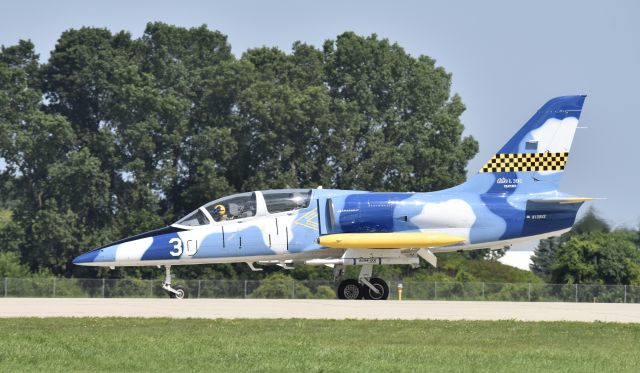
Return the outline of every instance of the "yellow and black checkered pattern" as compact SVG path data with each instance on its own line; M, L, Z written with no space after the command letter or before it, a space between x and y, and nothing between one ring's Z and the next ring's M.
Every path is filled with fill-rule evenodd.
M556 171L563 170L568 158L568 152L560 153L532 153L510 154L495 154L479 172L510 172L533 171Z

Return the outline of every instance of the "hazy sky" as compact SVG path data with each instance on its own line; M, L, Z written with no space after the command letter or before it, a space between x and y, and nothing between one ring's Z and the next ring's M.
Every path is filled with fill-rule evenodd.
M83 26L105 27L113 31L128 30L137 38L141 35L147 22L160 21L186 27L204 24L227 35L237 57L248 48L273 45L289 52L293 41L300 40L317 46L347 30L364 35L375 33L401 45L412 55L428 54L453 75L452 91L460 95L467 108L462 118L468 133L480 142L480 152L469 164L469 174L475 173L506 140L548 99L559 95L588 94L580 124L590 128L578 130L561 189L580 196L605 197L609 199L592 203L613 225L637 227L640 222L640 170L637 150L640 146L640 127L632 112L639 103L640 69L640 1L438 1L259 1L49 1L15 0L0 3L0 45L13 45L20 39L31 39L45 61L62 31Z

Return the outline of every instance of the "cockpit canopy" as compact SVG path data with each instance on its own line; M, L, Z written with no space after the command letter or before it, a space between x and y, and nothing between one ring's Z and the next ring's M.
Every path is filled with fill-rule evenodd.
M270 190L250 192L237 194L225 197L209 202L175 223L176 225L187 226L198 226L217 223L221 221L242 219L279 213L301 209L309 206L312 190L310 189L279 189L275 190ZM224 209L224 214L218 213ZM222 210L220 206L224 207Z

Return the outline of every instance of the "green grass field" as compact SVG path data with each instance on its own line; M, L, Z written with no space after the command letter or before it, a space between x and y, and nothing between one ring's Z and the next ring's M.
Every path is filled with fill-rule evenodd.
M640 325L632 324L552 322L554 323L454 321L352 321L280 320L209 320L61 318L35 319L0 319L0 372L134 371L139 372L193 371L293 371L297 372L388 371L463 371L512 372L516 371L637 372L640 368Z

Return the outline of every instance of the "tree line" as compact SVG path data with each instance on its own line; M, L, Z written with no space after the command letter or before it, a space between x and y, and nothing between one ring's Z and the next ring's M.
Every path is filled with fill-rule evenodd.
M478 143L471 137L464 137L460 116L465 108L459 96L450 94L451 75L427 56L412 57L399 46L374 35L363 37L347 31L319 48L298 41L288 53L268 46L248 50L236 59L226 36L205 26L188 29L160 23L149 23L141 37L99 28L73 29L63 32L46 62L41 63L32 43L26 40L0 50L0 157L7 163L0 180L4 218L1 250L14 252L33 270L46 269L57 275L90 275L94 270L71 265L73 256L119 238L168 224L205 202L238 191L290 187L326 187L379 190L426 191L449 187L465 180L465 165L478 151Z

